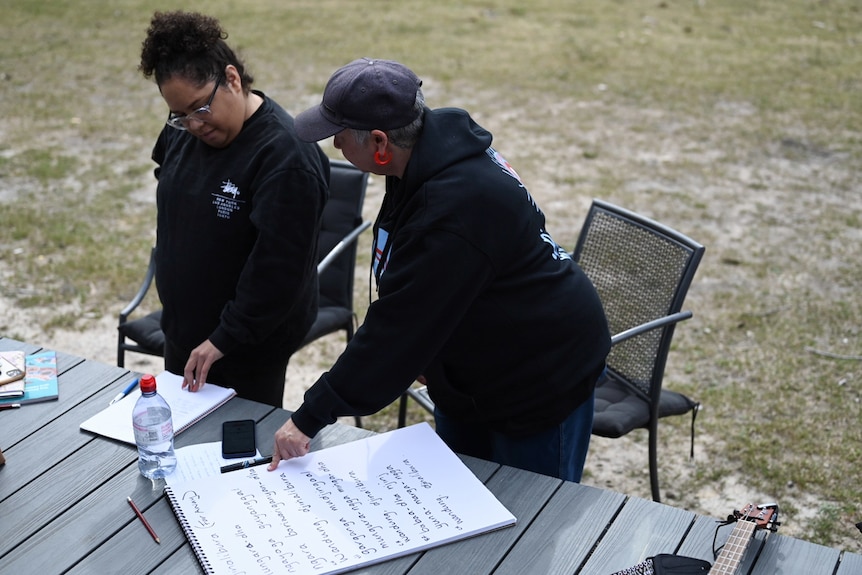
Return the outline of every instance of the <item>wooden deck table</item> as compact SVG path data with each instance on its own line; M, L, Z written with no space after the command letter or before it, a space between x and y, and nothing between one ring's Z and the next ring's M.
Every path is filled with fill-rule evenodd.
M0 574L188 574L203 573L161 489L139 475L135 447L80 431L80 423L108 405L116 392L141 374L57 351L60 391L59 400L0 411L0 446L8 463L0 468ZM673 553L714 561L712 550L716 519L607 490L576 484L464 456L465 463L518 519L515 526L354 571L368 575L472 574L608 574L632 566L657 553ZM862 571L862 556L783 536L759 531L752 542L739 571L749 574L859 575ZM271 437L290 412L236 397L203 420L176 437L176 447L219 440L222 421L250 418L256 420L262 453L269 454ZM369 436L368 430L337 424L324 429L311 443L314 450ZM132 496L162 541L156 544L128 507L127 496ZM42 351L38 346L0 337L0 350ZM720 529L717 543L721 546L732 528Z

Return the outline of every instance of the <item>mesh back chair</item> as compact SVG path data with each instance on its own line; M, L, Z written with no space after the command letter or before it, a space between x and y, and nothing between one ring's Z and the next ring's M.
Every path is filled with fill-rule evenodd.
M341 330L345 331L348 343L354 334L356 318L353 309L353 288L358 236L372 224L362 220L362 210L369 175L347 162L332 160L330 164L330 196L324 208L319 236L319 253L324 255L318 263L320 299L320 307L315 321L301 346L302 347L321 337ZM143 301L156 275L152 250L148 268L138 292L127 306L119 313L117 357L117 366L124 367L125 352L129 351L162 357L164 353L164 335L160 328L161 309L129 321L130 316ZM357 416L356 422L359 426L362 422Z
M676 323L692 316L690 312L680 310L704 251L703 246L682 234L647 218L605 202L594 200L582 229L573 257L595 285L608 318L613 344L607 360L607 375L597 386L593 434L617 439L635 429L646 428L649 434L649 461L651 490L654 501L660 500L657 464L657 430L659 418L692 412L692 439L691 454L693 458L694 422L700 404L683 395L662 388L663 374Z
M319 237L319 252L326 255L318 264L320 305L317 317L302 345L302 347L323 336L341 330L345 331L347 343L352 339L355 329L355 315L353 309L354 281L358 236L372 224L361 219L368 174L346 162L332 160L330 164L330 197L324 209Z

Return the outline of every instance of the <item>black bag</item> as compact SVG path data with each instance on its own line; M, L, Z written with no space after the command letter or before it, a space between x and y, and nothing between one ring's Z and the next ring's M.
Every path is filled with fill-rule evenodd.
M615 573L612 575L699 575L708 573L711 567L711 563L699 559L669 554L660 554L647 559L643 562L630 568Z
M655 575L692 575L708 573L711 568L711 564L706 561L694 558L687 557L668 554L661 554L653 557Z

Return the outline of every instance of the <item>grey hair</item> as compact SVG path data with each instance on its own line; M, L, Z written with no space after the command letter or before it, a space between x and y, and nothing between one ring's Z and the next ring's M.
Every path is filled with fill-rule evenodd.
M420 87L417 91L413 109L417 112L417 118L412 122L405 126L387 131L386 133L391 143L400 148L407 149L412 148L420 136L424 123L424 116L425 102L424 95ZM361 130L351 129L355 141L358 145L362 145L366 143L370 137L370 130Z

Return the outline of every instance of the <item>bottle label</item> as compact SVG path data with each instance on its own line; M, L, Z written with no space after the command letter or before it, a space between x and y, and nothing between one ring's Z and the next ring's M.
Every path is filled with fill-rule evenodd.
M133 424L136 444L141 445L147 445L164 442L171 440L173 436L172 421L168 420L157 426L144 426Z

